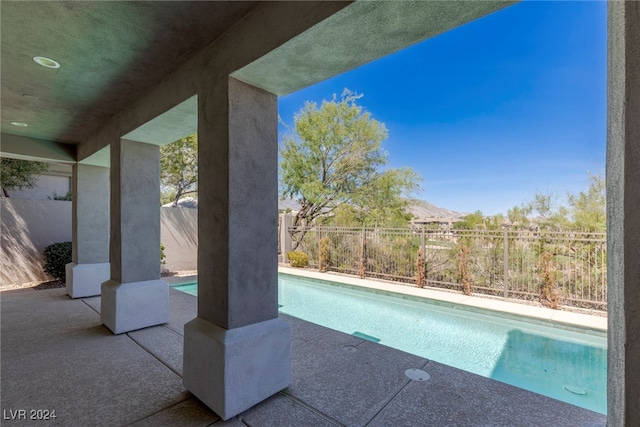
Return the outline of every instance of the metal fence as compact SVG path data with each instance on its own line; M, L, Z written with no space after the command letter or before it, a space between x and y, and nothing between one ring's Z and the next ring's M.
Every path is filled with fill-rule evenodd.
M318 268L320 239L324 238L328 249L327 270L451 289L462 289L462 267L474 292L530 300L539 299L544 280L552 281L559 303L579 307L606 310L606 233L551 232L520 230L485 230L369 229L337 227L320 227L302 228L288 227L294 241L302 239L297 250L307 253L311 267ZM420 272L425 282L420 283Z

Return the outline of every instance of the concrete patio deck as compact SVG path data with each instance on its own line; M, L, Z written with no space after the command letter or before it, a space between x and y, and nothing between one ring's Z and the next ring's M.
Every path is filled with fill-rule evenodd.
M100 297L71 300L63 289L43 290L21 289L1 292L1 392L2 425L118 426L123 425L148 426L388 426L605 426L605 416L536 394L288 316L283 316L292 329L293 385L233 419L223 422L181 385L183 325L196 316L196 297L172 289L170 297L171 322L167 324L115 336L99 321ZM403 374L407 368L421 368L431 374L431 379L423 382L410 380ZM55 411L56 418L48 421L29 420L32 410Z

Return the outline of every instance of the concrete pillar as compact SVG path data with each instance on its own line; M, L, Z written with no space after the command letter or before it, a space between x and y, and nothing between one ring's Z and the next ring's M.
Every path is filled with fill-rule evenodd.
M121 140L111 144L111 240L110 245L111 279L102 284L101 317L104 324L116 334L169 322L169 294L168 285L160 279L160 209L159 172L159 146L125 140Z
M238 414L283 389L291 383L291 366L290 331L287 323L278 318L277 287L277 96L230 78L198 93L199 176L198 317L185 325L183 379L186 388L225 420Z
M90 165L77 164L73 166L72 179L72 191L73 195L72 210L72 262L66 265L66 291L73 298L85 297L99 295L101 291L101 283L109 279L110 274L109 255L109 169Z
M608 383L607 388L608 414L607 425L612 426L640 426L640 371L637 366L640 359L640 262L640 169L640 3L611 1L608 5L608 121L607 144L607 240L608 262L607 270L608 290Z

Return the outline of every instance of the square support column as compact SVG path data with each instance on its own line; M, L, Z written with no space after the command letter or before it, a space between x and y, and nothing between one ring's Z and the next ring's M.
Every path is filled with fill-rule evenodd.
M101 294L101 284L110 278L109 249L109 168L80 164L75 164L72 170L72 262L66 265L66 291L73 298L87 297Z
M608 373L607 396L608 405L607 426L640 426L640 370L636 367L640 356L640 250L640 4L632 1L625 2L611 1L608 5L608 110L606 191L607 195L607 252L608 310Z
M111 145L111 240L110 244L111 280L102 283L101 317L104 324L117 334L169 322L169 292L168 285L160 279L160 229L159 146L125 140L121 140Z
M278 317L277 242L277 96L230 78L223 84L205 88L198 94L199 186L198 317L185 326L183 380L185 387L222 418L227 420L283 389L291 383L291 338L288 324Z

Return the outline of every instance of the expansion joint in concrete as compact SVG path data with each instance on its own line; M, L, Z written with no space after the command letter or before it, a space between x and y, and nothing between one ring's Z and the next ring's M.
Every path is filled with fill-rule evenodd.
M127 337L133 341L137 345L147 353L149 354L161 364L173 372L178 376L182 378L182 374L173 368L155 353L153 348L150 348L144 345L138 340L129 333L126 333Z
M288 391L284 390L280 392L282 396L290 400L296 404L302 407L328 422L328 423L332 424L336 426L343 427L344 425L323 412L322 412L291 394Z

